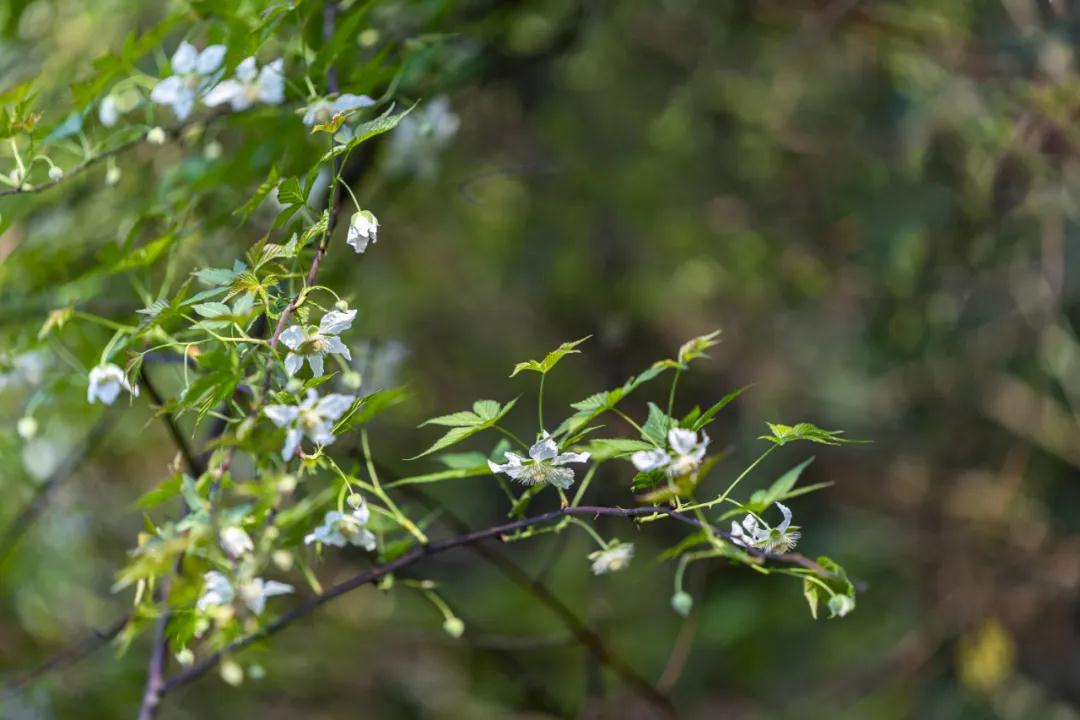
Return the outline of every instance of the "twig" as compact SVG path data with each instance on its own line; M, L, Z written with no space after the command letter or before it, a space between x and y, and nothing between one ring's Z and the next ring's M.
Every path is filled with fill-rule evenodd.
M331 587L322 594L309 598L259 630L210 655L167 680L162 690L163 695L187 685L203 676L212 669L226 656L239 652L253 643L274 635L325 604L355 589L372 583L387 575L403 569L429 557L454 549L475 544L487 539L500 537L531 526L557 520L570 515L612 516L632 519L645 515L660 513L691 526L702 528L701 522L665 507L647 507L629 508L586 506L560 508L543 514L416 547L392 561L364 572ZM746 553L759 558L808 567L829 577L828 572L800 554L776 554L746 549ZM713 533L730 541L730 535L712 527Z

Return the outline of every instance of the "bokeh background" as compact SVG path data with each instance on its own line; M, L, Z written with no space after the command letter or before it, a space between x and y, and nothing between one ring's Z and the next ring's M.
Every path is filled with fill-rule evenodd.
M855 613L839 621L811 620L796 582L713 563L689 573L696 610L686 622L669 610L673 567L656 556L679 538L678 528L601 523L607 534L636 542L639 556L627 572L595 579L587 571L588 539L575 532L498 549L549 588L625 662L671 695L681 714L692 718L1080 718L1080 354L1076 273L1080 11L1072 0L626 0L535 0L517 3L447 0L376 3L338 63L346 89L380 93L391 76L369 62L383 42L404 67L400 94L425 100L420 121L372 144L350 169L356 190L382 223L379 244L361 258L331 251L323 277L361 309L355 332L369 343L356 355L370 387L409 382L414 398L377 421L372 438L385 464L400 473L438 468L403 462L434 439L415 424L485 397L533 396L532 381L507 377L513 364L590 333L584 354L566 359L547 386L548 413L627 378L693 336L721 327L724 341L680 386L682 411L753 383L714 428L714 444L732 451L709 482L718 489L758 453L764 421L809 421L873 443L841 448L791 447L775 454L747 481L746 493L814 454L803 481L835 484L793 503L807 555L829 554L866 584ZM109 588L143 520L133 500L163 477L175 451L145 403L105 410L83 404L83 373L110 335L77 321L43 342L36 335L49 311L73 302L125 322L140 305L130 285L156 282L150 269L119 276L92 272L159 222L184 214L205 241L175 248L195 265L227 265L266 230L262 213L244 228L228 217L276 163L300 173L307 139L288 116L273 133L265 117L194 129L177 142L122 157L120 184L105 189L102 171L30 200L0 199L0 333L4 371L0 400L0 677L7 681L111 623L131 602ZM250 677L237 689L214 675L168 699L162 718L372 718L655 717L655 709L581 647L554 614L474 555L463 551L422 565L468 625L462 641L444 635L439 615L417 594L361 589L244 656ZM4 86L39 76L45 110L61 117L70 103L66 82L88 74L93 59L178 7L227 34L231 4L12 0L0 8L0 73ZM121 655L108 646L0 703L0 716L16 718L130 717L142 691L146 638ZM473 527L497 522L504 510L489 477L439 486L432 494ZM629 504L629 474L611 470L593 485L596 502ZM365 562L346 553L318 566L323 579L343 578ZM194 179L205 195L177 197L179 179ZM14 431L27 413L40 425L30 440ZM530 411L511 421L531 432ZM649 394L628 405L640 417Z

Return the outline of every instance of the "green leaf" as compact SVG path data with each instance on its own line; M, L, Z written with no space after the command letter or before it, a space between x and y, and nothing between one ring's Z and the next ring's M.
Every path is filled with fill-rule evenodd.
M257 189L253 196L239 208L233 212L240 217L241 223L246 223L273 189L277 187L279 176L276 166L272 166L266 179Z
M191 309L200 316L206 318L218 318L224 316L230 316L233 310L226 304L219 302L209 302L196 305Z
M678 362L684 366L693 360L703 357L708 357L704 351L719 344L718 338L721 333L720 329L711 333L693 338L685 343L679 350Z
M385 483L383 487L390 488L406 485L435 483L440 481L489 475L492 474L485 461L483 464L467 468L459 468L403 478L389 483Z
M689 425L688 427L696 432L711 423L717 414L725 407L740 396L744 392L753 385L746 385L725 395L722 399L707 410Z
M524 371L531 371L546 374L564 357L569 354L576 354L581 352L575 348L590 338L591 335L574 341L562 343L558 349L548 353L542 361L532 360L516 364L510 377L513 377Z
M388 109L384 114L373 120L359 125L355 128L353 137L347 143L336 146L331 150L324 154L320 160L319 164L323 164L350 151L359 145L376 136L393 130L401 120L413 110L415 104L404 111L395 115L391 114L392 108Z
M414 460L458 443L479 432L493 426L510 411L517 401L517 397L504 406L500 406L496 401L488 400L475 401L472 412L465 411L429 420L421 425L432 424L450 426L450 430L425 451L409 459Z
M654 379L669 368L654 366L629 380L622 386L609 391L597 393L581 401L570 405L579 412L563 421L555 431L554 435L560 435L565 433L568 441L573 443L582 433L582 429L603 413L613 408L640 386Z
M856 440L845 439L840 437L844 431L840 430L830 431L821 429L810 423L800 423L793 426L771 423L767 423L772 433L771 435L763 435L758 438L772 442L778 445L784 445L790 442L804 440L820 444L835 445L865 442Z
M297 178L293 177L288 177L279 184L277 194L278 199L282 204L291 205L301 205L305 204L306 200L304 193Z
M455 470L469 469L486 466L487 457L484 453L476 451L471 452L453 453L448 453L438 456L436 459L450 469Z
M768 489L757 490L752 494L748 504L756 514L766 509L778 500L783 499L793 488L804 469L814 461L813 456L785 473L770 485Z
M644 439L651 440L654 444L662 447L666 446L666 438L670 430L677 425L677 421L673 418L667 415L666 412L654 403L648 402L648 408L649 412L647 420L642 429Z
M592 460L598 462L626 455L643 450L652 450L655 446L650 443L630 438L594 438L588 443L587 448Z

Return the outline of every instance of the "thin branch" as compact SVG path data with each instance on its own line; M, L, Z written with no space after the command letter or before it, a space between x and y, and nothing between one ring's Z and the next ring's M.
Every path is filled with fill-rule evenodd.
M27 686L47 675L74 664L97 651L115 638L127 625L131 618L131 614L125 614L103 630L95 631L82 640L67 647L35 668L24 673L0 690L0 699L12 696Z
M276 634L296 621L305 617L323 605L355 589L375 582L387 575L403 569L429 557L454 549L475 544L487 539L501 537L526 528L572 515L632 518L659 513L696 528L708 527L716 536L732 541L730 535L666 507L651 506L631 508L579 506L562 508L543 514L416 547L392 561L364 572L331 587L322 594L309 598L259 630L202 659L166 681L161 693L166 694L193 682L217 666L223 657L239 652L253 643ZM810 568L830 578L828 572L800 554L777 554L745 549L746 553L755 557Z

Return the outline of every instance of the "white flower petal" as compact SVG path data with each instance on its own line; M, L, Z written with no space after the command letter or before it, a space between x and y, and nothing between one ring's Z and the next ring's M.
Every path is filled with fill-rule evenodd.
M207 47L199 54L195 64L195 71L201 75L208 75L216 71L222 65L226 51L225 45L212 45Z
M654 450L634 452L631 456L631 461L637 470L641 472L647 472L661 468L669 464L671 460L667 452L661 449L654 449Z
M335 100L331 106L331 113L334 115L360 108L373 106L375 102L373 99L365 95L357 95L346 93L341 95Z
M681 428L672 428L668 434L668 440L671 447L678 455L689 455L694 451L697 444L697 434L693 431Z
M225 103L231 103L234 99L243 97L243 86L235 80L229 79L223 81L211 89L203 98L203 103L211 108Z
M314 377L321 377L324 373L324 367L323 354L319 353L314 353L306 356Z
M306 339L306 335L303 328L299 325L291 325L283 331L279 337L279 341L291 350L296 350Z
M284 364L287 373L291 376L296 374L303 365L303 357L295 353L289 353L286 357Z
M283 427L295 420L298 414L298 410L295 406L275 405L266 406L262 412L278 427Z
M551 460L558 455L558 447L555 441L545 431L543 435L529 450L529 456L535 461Z
M234 71L235 77L244 83L249 84L257 78L258 72L255 57L249 57L240 62Z
M282 450L282 456L283 460L288 461L294 457L300 445L302 434L300 430L294 427L290 427L287 431L285 441Z
M775 504L782 514L783 518L782 522L775 528L781 533L785 533L790 526L792 519L792 513L790 509L780 502L776 502Z
M556 466L572 463L583 463L588 461L591 453L585 452L577 453L569 452L558 455L552 460L552 464Z
M329 353L342 355L347 361L351 361L351 354L348 347L343 343L339 337L332 335L324 338L326 352Z
M196 67L198 56L198 52L195 47L186 41L182 41L175 52L171 59L172 72L175 74L182 74L192 72Z
M334 422L350 408L355 400L355 396L340 394L329 394L321 399L316 406L316 412L322 417Z
M184 84L182 78L174 75L166 78L156 83L150 94L150 99L157 104L170 105L177 102L184 90ZM115 111L115 101L113 101L113 107Z
M332 310L328 312L322 317L319 327L320 332L324 334L337 335L350 328L358 311L354 309L346 311Z

